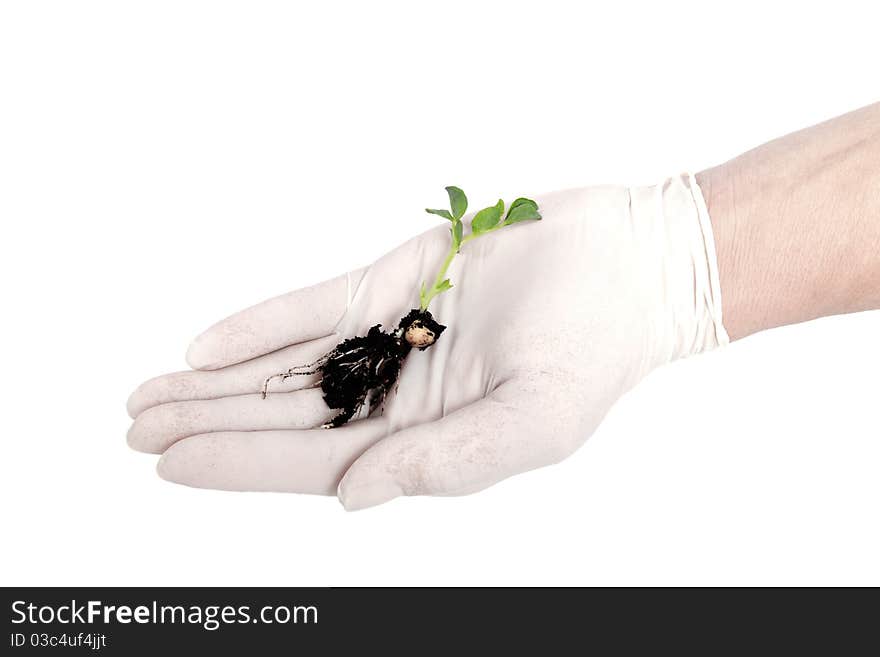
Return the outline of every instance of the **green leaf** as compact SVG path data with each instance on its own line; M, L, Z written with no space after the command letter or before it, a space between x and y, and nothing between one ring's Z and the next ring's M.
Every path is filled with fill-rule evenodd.
M498 223L504 211L504 201L499 199L496 205L485 208L477 213L472 222L472 230L474 234L478 234L483 233L495 227Z
M464 192L459 188L454 186L450 186L445 188L448 194L452 213L455 219L461 219L467 210L468 202Z
M428 213L440 216L452 221L453 217L450 212L444 209L426 209L425 211Z
M451 228L450 228L452 235L453 245L457 251L461 243L463 235L463 223L459 220L454 220Z
M511 205L507 215L504 221L504 225L508 225L529 220L540 220L541 216L538 211L538 207L536 202L530 199L524 198L517 198Z
M436 286L438 293L445 291L453 287L449 279L446 279Z
M522 205L526 204L531 205L537 208L536 202L528 198L520 197L511 203L509 210L511 211L516 208Z

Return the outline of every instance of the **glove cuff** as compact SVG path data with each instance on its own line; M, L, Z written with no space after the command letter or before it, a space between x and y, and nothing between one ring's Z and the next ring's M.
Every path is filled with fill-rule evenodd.
M630 188L630 211L637 227L636 238L646 252L653 252L659 265L658 279L653 282L654 295L660 300L663 309L657 328L661 337L655 363L667 362L725 345L730 341L722 320L722 304L716 252L712 226L703 194L694 176L688 172L669 178L655 186Z
M705 276L695 278L695 298L702 307L701 320L698 324L698 332L697 343L702 342L702 347L697 350L702 351L719 346L726 346L730 341L729 336L723 324L722 301L718 262L712 225L704 195L693 173L681 174L680 178L686 185L696 210L699 228L702 239L695 245L695 270L701 261L705 261Z

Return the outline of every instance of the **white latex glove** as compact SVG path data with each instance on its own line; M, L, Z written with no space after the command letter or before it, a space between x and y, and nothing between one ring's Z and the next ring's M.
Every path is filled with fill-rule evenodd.
M449 246L448 223L414 238L365 269L264 302L216 324L193 341L186 358L195 371L165 375L140 385L127 404L135 421L127 438L134 449L162 454L158 474L171 481L206 488L336 494L347 509L369 507L402 495L453 495L475 492L514 474L559 461L573 452L590 436L613 403L656 366L726 343L711 225L701 193L693 177L685 174L654 187L632 188L605 186L553 193L536 199L544 220L515 225L464 245L448 273L455 287L434 300L430 311L448 329L428 351L411 351L404 364L397 392L389 395L383 414L330 430L314 428L331 417L313 377L296 377L276 386L265 401L258 394L265 377L317 359L345 337L364 334L376 322L392 328L417 302L417 291L422 280L432 281Z

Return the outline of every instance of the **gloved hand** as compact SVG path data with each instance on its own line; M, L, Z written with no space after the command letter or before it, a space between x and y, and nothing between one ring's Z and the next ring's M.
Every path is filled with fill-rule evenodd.
M432 280L449 246L448 226L441 226L412 239L368 267L315 286L269 300L219 322L193 341L186 358L195 371L172 373L146 382L132 394L127 407L135 420L127 438L134 449L161 454L158 473L170 481L206 488L336 494L347 509L366 508L402 495L455 495L475 492L512 475L562 460L591 435L613 403L654 367L726 343L712 230L702 195L693 177L685 174L653 187L631 188L606 186L559 192L537 198L543 221L520 223L465 245L448 273L455 287L433 301L431 313L448 328L433 348L408 354L396 390L386 400L384 413L334 429L314 429L335 414L324 403L314 376L293 377L275 386L265 401L258 392L267 376L316 360L343 338L363 334L377 322L391 328L414 306L421 281Z

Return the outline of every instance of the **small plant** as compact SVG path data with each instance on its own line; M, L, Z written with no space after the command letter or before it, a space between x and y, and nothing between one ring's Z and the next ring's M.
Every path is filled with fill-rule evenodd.
M440 216L451 222L450 230L451 240L450 249L431 287L422 282L419 292L420 306L403 317L394 331L386 332L378 325L373 326L366 335L346 339L317 361L308 365L298 366L267 378L262 389L262 397L266 398L272 379L284 380L299 375L321 374L320 384L328 407L341 411L323 427L330 428L344 425L365 405L369 405L368 415L381 408L388 393L397 380L405 358L414 347L423 351L434 344L447 327L438 323L427 309L435 297L453 287L447 275L450 265L463 246L474 239L519 222L542 219L536 202L526 198L518 198L510 204L506 214L503 200L476 213L472 219L470 232L465 236L462 218L467 211L468 199L459 187L446 187L451 209L425 209L428 213Z
M464 192L459 187L446 187L450 203L450 211L443 209L425 209L428 213L440 216L450 221L451 244L450 249L431 288L427 289L424 282L420 290L420 309L425 312L433 298L451 288L452 284L446 276L449 266L463 245L476 238L491 232L522 221L541 219L536 202L526 198L517 198L511 205L503 220L505 205L501 199L494 205L483 209L476 213L472 221L470 234L465 236L462 219L468 207L468 201Z

